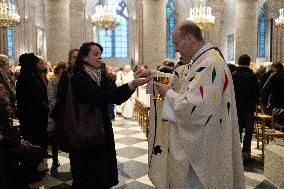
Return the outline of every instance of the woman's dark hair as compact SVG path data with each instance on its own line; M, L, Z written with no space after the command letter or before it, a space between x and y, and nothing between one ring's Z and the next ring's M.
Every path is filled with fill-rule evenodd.
M283 72L284 71L283 64L280 62L275 62L271 65L273 66L271 67L276 69L276 72Z
M74 52L78 52L80 50L78 49L71 49L68 54L68 62L70 66L70 63L69 63L71 59L72 55Z
M66 69L67 67L67 63L63 61L62 61L60 62L56 65L56 66L54 70L54 74L56 75L59 74L59 70L62 69Z
M161 72L168 73L173 73L174 69L172 67L163 65L159 67L159 71Z
M101 71L102 75L107 76L108 76L107 70L106 63L102 62L101 67Z
M88 56L91 49L91 46L96 46L100 49L101 53L103 52L103 48L100 44L93 42L85 42L87 43L83 43L78 52L77 58L75 63L73 67L73 70L74 72L82 70L82 65L86 64L84 63L86 62L82 59L87 56Z
M26 53L21 55L20 54L19 60L19 64L21 67L21 72L20 72L21 74L32 73L36 73L38 71L37 64L40 60L39 58L32 53Z

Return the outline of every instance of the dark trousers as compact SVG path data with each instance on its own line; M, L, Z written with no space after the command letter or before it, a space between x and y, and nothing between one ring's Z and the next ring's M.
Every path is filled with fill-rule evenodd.
M9 188L26 189L28 185L27 184L30 178L32 178L37 172L37 168L40 162L42 162L44 154L43 150L39 147L29 148L21 146L17 147L15 147L8 149L5 150L6 155L5 160L5 181L8 187Z
M240 136L241 142L242 140L243 142L243 147L242 151L246 153L249 153L250 151L252 138L254 123L254 113L248 113L238 112L238 120ZM243 129L245 129L245 135L243 139L243 141L242 138Z
M35 147L29 148L22 146L17 147L11 148L6 151L6 160L15 162L19 162L25 173L26 174L32 174L36 172L38 165L42 162L44 155L44 151L39 147Z
M24 139L28 141L34 145L39 145L47 154L48 144L48 135L47 130L48 116L46 116L44 115L37 119L35 119L33 120L32 118L28 117L24 119L20 119L21 129Z

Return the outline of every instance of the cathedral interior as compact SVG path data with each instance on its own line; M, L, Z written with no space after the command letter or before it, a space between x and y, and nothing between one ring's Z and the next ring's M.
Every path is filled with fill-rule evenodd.
M63 61L67 61L69 49L78 49L85 42L96 42L103 46L102 58L106 65L118 69L129 65L133 68L138 65L145 65L151 69L155 69L166 60L176 63L180 60L179 53L175 52L172 35L174 27L179 23L189 18L192 13L200 7L210 7L210 12L214 17L213 23L205 23L202 32L205 41L220 49L226 62L232 64L237 64L240 55L246 54L251 57L251 68L255 71L261 67L266 67L275 62L284 62L284 0L0 0L0 3L12 5L10 10L15 11L19 15L17 22L8 24L1 18L4 8L0 5L0 53L8 56L11 69L16 69L19 64L20 55L26 53L33 53L42 57L46 63L54 66ZM145 189L156 188L155 183L151 182L148 176L148 145L147 138L148 132L146 123L141 125L134 106L134 116L130 119L125 119L119 114L113 122L114 137L118 164L119 184L112 188L122 189ZM271 189L284 187L283 164L284 160L283 141L283 134L280 143L281 149L275 151L273 157L267 156L278 162L277 166L263 163L262 150L258 146L258 139L253 136L251 153L258 161L245 167L246 188ZM59 152L59 158L60 166L56 169L52 169L52 159L46 159L39 166L49 169L43 179L38 182L29 184L30 188L51 189L59 189L70 188L72 184L72 178L68 153ZM95 21L95 14L98 10L99 5L104 5L107 1L108 6L115 10L116 18L117 26L98 25ZM146 106L150 105L149 97L141 99ZM275 168L276 172L264 171L269 166ZM283 23L276 24L277 19ZM150 120L144 115L143 119ZM14 125L18 124L15 118Z

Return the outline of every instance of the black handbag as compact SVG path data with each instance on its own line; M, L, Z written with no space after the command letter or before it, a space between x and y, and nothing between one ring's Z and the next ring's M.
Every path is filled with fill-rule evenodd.
M58 125L58 127L61 137L61 141L59 144L59 148L64 151L68 151L72 148L89 147L99 144L103 143L105 136L103 121L102 112L100 109L93 105L87 104L80 102L72 92L70 81L67 90L67 95L64 107L65 109L61 120Z

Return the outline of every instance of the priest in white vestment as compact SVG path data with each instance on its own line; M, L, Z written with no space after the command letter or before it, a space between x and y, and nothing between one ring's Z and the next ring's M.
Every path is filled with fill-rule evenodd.
M216 48L209 44L205 44L199 27L190 21L185 21L174 28L173 35L173 42L175 47L175 51L180 53L184 64L175 70L172 83L167 85L156 83L155 85L160 94L165 97L162 112L162 119L167 120L169 124L167 174L166 181L169 189L241 189L245 188L244 174L240 143L234 90L231 75L220 51ZM135 78L144 77L150 77L152 73L149 69L135 74Z
M119 70L116 75L116 86L118 86L118 87L122 85L123 85L123 81L124 77L123 79L124 73L123 75L123 70ZM115 109L116 113L121 114L122 114L124 103L120 104L122 105L115 105Z
M132 118L133 116L134 105L133 100L133 94L124 104L123 108L122 109L122 116L125 118ZM123 84L130 82L134 79L134 72L132 70L130 65L126 65L123 71Z

